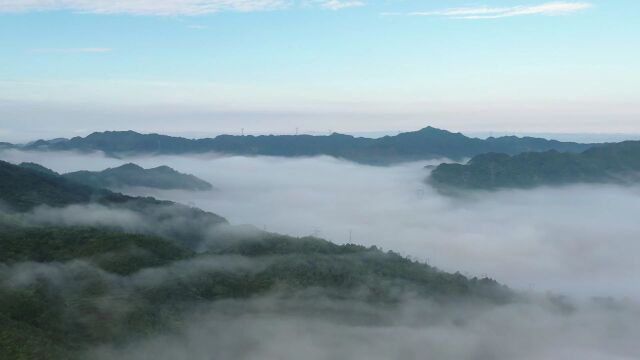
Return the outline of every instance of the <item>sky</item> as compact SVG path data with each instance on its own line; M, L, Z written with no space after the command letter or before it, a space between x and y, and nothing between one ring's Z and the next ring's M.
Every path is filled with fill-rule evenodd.
M0 0L0 141L24 141L44 137L84 135L94 131L127 129L193 136L205 136L224 133L292 133L326 133L332 131L350 133L407 131L429 125L462 132L640 134L640 6L637 0L546 1L542 0L421 0Z

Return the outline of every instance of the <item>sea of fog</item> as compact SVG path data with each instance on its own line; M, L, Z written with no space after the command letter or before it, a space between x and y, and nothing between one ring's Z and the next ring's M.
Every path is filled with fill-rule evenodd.
M325 157L291 159L266 157L174 156L139 157L124 159L115 159L96 154L6 151L0 154L0 158L12 162L33 161L59 172L82 170L100 170L132 161L144 167L167 165L179 171L193 174L212 183L217 189L208 192L168 191L138 188L121 190L133 195L147 195L193 205L226 217L232 224L251 224L270 231L299 236L314 235L339 243L373 245L424 261L447 271L456 271L473 276L489 276L516 289L558 293L581 297L604 296L640 299L640 289L637 285L640 263L637 255L640 251L640 187L630 187L582 185L558 188L477 193L466 198L453 198L441 195L423 181L429 172L423 167L438 161L411 163L388 167L367 166Z

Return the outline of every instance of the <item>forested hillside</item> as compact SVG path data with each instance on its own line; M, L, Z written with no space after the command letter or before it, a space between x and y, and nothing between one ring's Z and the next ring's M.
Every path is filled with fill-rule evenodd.
M583 183L605 183L626 184L637 183L640 179L640 141L627 141L621 143L604 145L592 148L578 154L553 151L538 153L533 152L510 156L506 154L492 153L480 155L471 159L467 164L442 164L433 170L430 176L430 182L442 189L488 189L511 188L528 188L546 185L550 186Z
M192 175L181 173L167 166L161 166L149 169L145 169L135 164L130 163L117 167L111 168L101 171L80 171L62 174L67 179L93 187L115 189L126 187L144 187L162 189L177 189L201 191L214 189L211 184Z
M497 304L513 301L514 293L490 279L468 278L462 275L448 273L389 251L356 245L338 245L314 237L296 238L265 232L249 227L232 226L219 216L196 209L148 198L133 198L103 190L93 190L37 168L29 169L7 163L0 163L2 170L0 200L14 209L0 213L0 359L70 359L97 345L123 343L172 329L190 309L224 299L245 299L272 294L290 299L309 292L338 301L355 301L383 307L391 306L411 296L439 302L470 301ZM88 221L91 211L101 216L94 223Z

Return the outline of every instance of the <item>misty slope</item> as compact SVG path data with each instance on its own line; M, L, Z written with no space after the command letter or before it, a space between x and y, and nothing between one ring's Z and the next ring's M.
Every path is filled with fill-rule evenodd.
M553 151L538 153L525 153L513 156L495 153L484 154L473 158L466 165L456 164L442 164L432 171L429 181L440 188L481 189L516 188L528 188L544 185L561 185L577 183L631 183L639 181L640 163L640 141L627 141L621 143L604 145L592 148L578 154Z
M10 149L15 147L15 145L11 144L12 143L0 142L0 149Z
M49 228L16 227L0 234L3 264L0 268L0 310L0 358L37 359L40 351L50 352L48 359L67 359L75 353L97 345L125 343L172 328L189 309L224 299L240 299L276 293L285 298L299 297L306 292L315 297L324 296L340 301L360 301L385 307L391 306L407 295L450 301L477 301L497 304L510 300L511 292L488 279L468 279L458 274L442 273L426 265L413 262L395 254L353 245L337 246L318 239L296 239L278 236L253 240L253 245L241 244L197 255L158 238L141 235L127 234L92 228ZM247 246L253 248L247 255Z
M459 133L454 133L430 127L418 131L403 133L378 139L356 137L334 133L328 136L293 135L265 136L240 136L222 135L218 137L194 140L155 134L141 134L131 131L118 131L94 133L86 137L76 137L71 139L50 141L40 140L23 147L27 150L90 151L102 151L110 156L148 154L181 154L213 152L236 155L259 155L292 157L326 155L368 164L377 164L381 165L409 161L442 158L461 159L489 152L516 154L529 151L543 151L552 150L578 152L590 148L591 144L582 144L528 137L521 138L513 136L485 139L470 138Z
M98 193L97 202L86 202L95 195L79 184L80 194L74 192L74 184L58 176L2 162L3 175L0 179L0 201L22 204L23 184L32 186L28 204L15 212L0 212L0 358L23 359L69 359L96 345L125 343L178 326L186 310L224 299L240 299L275 293L286 298L302 296L327 297L340 301L358 301L384 307L392 306L408 295L438 301L476 301L496 305L511 300L513 293L490 279L470 279L458 274L450 274L391 252L355 245L338 245L316 238L299 239L242 227L232 227L215 215L153 199L132 198L104 191ZM66 205L78 197L80 203L64 207L44 207L40 205ZM40 194L45 201L38 203Z
M48 173L32 168L17 166L0 160L0 192L1 200L8 206L21 210L26 210L38 205L44 204L52 206L62 206L77 203L89 202L93 199L104 197L110 195L106 192L74 183L63 178L55 174Z
M61 174L54 171L39 164L31 162L24 162L19 164L20 167L40 172L45 174L50 175L56 176Z
M199 191L210 190L213 188L211 184L192 175L181 173L167 166L162 166L149 169L145 169L135 164L130 163L115 168L111 168L98 172L84 171L80 171L63 174L64 177L75 182L98 188L119 188L132 186L137 187L144 187L162 189L172 189L195 190Z
M160 223L157 225L147 227L157 235L165 235L171 237L179 237L194 244L202 240L201 230L227 223L226 219L209 212L168 201L162 201L151 198L132 197L102 189L93 188L69 180L37 164L29 164L20 166L0 161L0 205L22 212L34 209L41 214L47 214L53 224L65 223L71 220L84 219L85 222L101 222L109 225L109 218L116 216L109 211L118 211L134 217L127 229L137 229L147 223ZM90 216L91 212L85 214L80 206L98 205L106 209L94 218ZM63 213L56 209L67 206L67 213Z
M100 188L86 185L65 177L43 166L33 163L24 163L16 165L0 160L0 202L4 205L17 210L25 211L41 205L59 207L74 204L84 204L92 202L108 205L124 205L129 206L133 209L141 211L153 206L183 206L167 201L161 201L151 198L131 197Z

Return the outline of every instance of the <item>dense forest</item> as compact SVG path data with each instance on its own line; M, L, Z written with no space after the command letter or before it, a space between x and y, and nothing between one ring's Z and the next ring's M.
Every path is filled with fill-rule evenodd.
M0 198L5 209L0 214L0 359L73 359L91 346L122 343L172 329L189 309L224 299L245 299L274 293L283 298L291 298L307 292L341 301L356 301L383 307L392 306L409 296L440 301L476 301L493 305L514 301L514 293L491 279L471 278L441 271L424 263L408 259L394 252L351 244L339 245L315 237L295 238L261 231L251 227L231 225L220 216L174 203L147 198L135 198L78 184L34 166L24 167L0 162ZM92 223L80 220L89 213L100 211L101 220ZM62 214L70 215L66 221Z
M581 153L574 153L551 151L538 153L532 152L511 156L506 154L492 153L480 155L473 158L466 164L441 164L432 171L429 181L442 190L470 189L529 188L546 185L550 186L580 183L611 183L622 184L635 183L639 180L640 164L640 141L626 141L620 143L603 145L589 149Z

